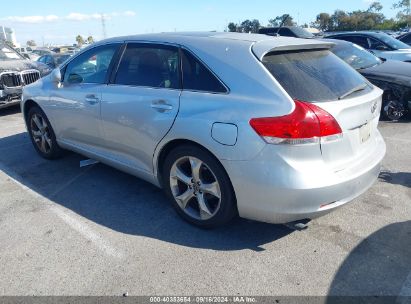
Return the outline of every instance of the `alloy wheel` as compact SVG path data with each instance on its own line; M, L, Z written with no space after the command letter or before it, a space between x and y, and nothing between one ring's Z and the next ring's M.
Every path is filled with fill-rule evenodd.
M31 129L31 133L35 143L40 151L46 154L48 154L52 148L52 143L49 126L48 125L46 121L41 115L36 113L37 114L32 115L31 118L30 123Z
M219 210L221 203L221 194L220 185L215 175L206 163L197 158L196 157L183 157L174 162L170 174L170 185L171 191L178 205L186 214L195 219L204 221L212 218Z

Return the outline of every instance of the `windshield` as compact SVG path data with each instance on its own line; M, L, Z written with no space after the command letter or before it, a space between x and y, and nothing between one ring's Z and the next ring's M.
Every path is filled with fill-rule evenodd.
M392 37L387 34L383 33L379 33L377 37L393 49L397 50L400 49L410 49L411 47L403 42Z
M380 59L375 56L361 47L357 45L349 43L345 43L340 45L338 44L332 48L332 52L350 65L356 70L363 69L378 65L382 63Z
M55 58L57 65L60 65L64 63L67 59L71 57L70 55L63 55L61 56L56 56Z
M7 46L3 44L0 44L0 60L20 60L25 58L23 57L14 50Z
M306 30L306 29L298 27L294 27L292 30L296 33L298 37L303 38L314 38L314 35Z
M318 102L335 101L351 94L351 92L361 94L369 91L370 87L366 79L339 58L327 50L314 50L310 51L298 51L275 53L270 53L263 58L263 63L269 71L289 94L294 99L310 102Z

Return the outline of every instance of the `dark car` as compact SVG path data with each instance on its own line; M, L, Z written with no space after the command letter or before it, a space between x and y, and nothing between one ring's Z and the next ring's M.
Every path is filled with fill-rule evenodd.
M336 34L332 34L326 35L326 38L338 39L348 41L356 44L371 52L378 57L386 59L396 60L408 62L411 62L411 47L401 41L396 39L388 34L381 32L362 31L358 32L345 32Z
M40 57L37 61L47 65L48 66L53 69L59 66L63 63L69 58L72 56L69 54L47 54L45 55Z
M298 38L311 39L315 37L314 35L303 28L296 26L284 26L282 27L271 27L263 28L259 29L259 33L268 35L273 36L277 36L277 35L281 36L292 37Z
M21 98L22 91L22 87L32 83L51 72L51 70L48 66L41 63L29 61L15 50L4 43L0 43L0 108L11 106L19 103Z
M383 97L382 116L387 119L392 120L399 120L407 111L411 111L411 67L399 61L391 60L382 60L372 54L359 46L349 42L331 39L323 39L336 45L330 50L339 57L349 64L365 77L372 83L380 88L384 91Z
M405 33L395 38L405 43L406 44L411 46L411 32L407 32L409 33Z

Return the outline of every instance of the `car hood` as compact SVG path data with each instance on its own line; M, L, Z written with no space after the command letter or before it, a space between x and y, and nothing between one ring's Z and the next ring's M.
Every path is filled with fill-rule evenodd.
M42 63L23 59L21 60L1 60L0 63L0 72L9 71L15 71L20 72L26 70L35 69L39 71L40 71L41 76L44 76L51 72L51 69L46 65Z
M411 63L405 63L401 61L387 60L381 64L376 66L360 70L359 71L361 74L367 77L377 77L383 80L398 82L402 83L407 82L407 85L411 86Z

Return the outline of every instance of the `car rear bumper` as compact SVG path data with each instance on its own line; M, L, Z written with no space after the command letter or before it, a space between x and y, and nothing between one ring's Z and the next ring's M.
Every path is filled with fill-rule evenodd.
M379 176L382 161L385 155L386 147L382 136L377 132L375 148L371 151L357 160L348 168L333 173L323 161L304 161L298 162L276 156L273 145L264 148L273 153L263 153L254 160L241 162L227 161L222 161L231 179L236 195L239 215L244 218L271 223L286 223L306 219L313 219L321 216L351 201L368 190ZM272 161L266 156L271 154Z

